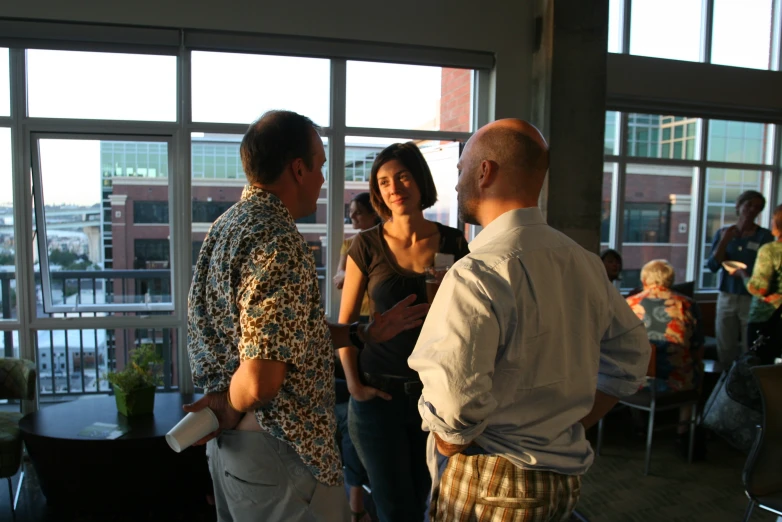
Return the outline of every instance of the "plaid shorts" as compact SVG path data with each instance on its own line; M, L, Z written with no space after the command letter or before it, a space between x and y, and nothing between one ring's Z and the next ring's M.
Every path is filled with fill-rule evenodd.
M458 454L450 458L438 486L433 493L430 516L431 522L558 522L568 520L580 496L581 475L565 475L554 472L520 469L503 457L488 455L469 456Z

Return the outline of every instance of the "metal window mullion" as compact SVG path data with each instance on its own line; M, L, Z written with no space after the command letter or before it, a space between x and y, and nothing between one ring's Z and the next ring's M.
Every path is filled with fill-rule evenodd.
M698 184L697 201L693 201L692 207L695 211L695 218L691 217L691 224L694 223L695 230L691 232L688 240L693 244L694 251L688 258L688 280L696 279L695 290L702 290L703 256L704 252L705 232L704 228L707 198L706 194L707 184L707 172L710 165L707 160L709 123L709 119L701 119L699 137L700 135L699 147ZM689 257L694 260L691 272Z
M621 23L620 32L621 37L620 40L620 46L619 53L624 54L630 54L630 36L632 8L632 0L620 0L622 3L622 10L620 14L621 18L620 25Z
M58 133L66 136L70 134L101 134L108 138L114 135L124 136L131 135L142 135L152 137L164 137L169 136L179 128L177 122L143 121L75 119L66 118L24 118L29 132L49 133Z
M331 132L329 136L329 162L327 186L328 205L327 216L327 230L328 252L326 268L326 278L324 285L326 292L327 316L334 322L338 321L340 294L331 282L339 262L340 254L340 248L344 235L344 212L345 160L347 68L347 62L343 59L333 59L331 63L331 97L330 110Z
M9 49L10 72L11 116L13 121L12 130L12 169L14 230L16 249L17 309L20 328L18 334L20 357L37 361L35 332L30 329L30 320L36 316L34 259L33 254L34 243L31 232L33 228L32 213L31 183L30 176L26 174L30 172L29 136L24 125L26 110L26 64L25 51L21 49ZM25 403L25 410L32 411L37 410L37 399Z
M713 43L714 7L714 0L702 0L701 33L700 61L704 63L711 63L713 47Z
M773 71L779 71L782 67L782 0L772 0L772 11L770 43L769 69Z
M194 388L191 376L187 346L187 301L191 279L192 253L192 215L191 134L189 129L192 115L191 62L191 52L182 46L177 63L178 78L177 83L177 117L179 128L174 137L175 150L173 175L169 177L173 181L169 189L173 195L172 201L175 211L172 229L172 234L175 240L173 245L178 245L174 259L176 268L172 273L172 295L177 323L175 327L177 332L176 340L178 385L181 393L192 393ZM171 384L170 376L167 385Z
M438 141L466 141L471 136L470 132L430 131L407 129L373 128L363 127L346 127L345 130L346 135L353 136L400 139L414 139Z
M487 70L476 70L473 77L475 82L474 86L472 106L474 116L472 130L473 132L490 122L490 113L489 109L490 103L490 94L491 72Z
M627 160L627 138L629 122L629 117L628 113L622 112L620 116L620 131L618 135L619 143L619 160L614 170L612 184L611 221L609 242L610 246L621 253L624 228L624 199L626 182Z
M772 153L774 157L773 166L771 170L772 174L772 189L771 196L777 205L781 203L782 195L780 191L782 172L782 125L776 125L774 134L773 149Z

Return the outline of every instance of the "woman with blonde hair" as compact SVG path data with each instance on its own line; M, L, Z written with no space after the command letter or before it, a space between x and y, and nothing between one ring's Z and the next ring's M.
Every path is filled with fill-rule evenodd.
M653 384L657 393L688 391L697 388L703 373L703 335L700 323L700 316L696 303L692 299L671 290L675 279L675 270L668 261L659 259L646 263L641 270L642 291L627 298L627 302L645 326L650 343L655 346L656 373ZM682 451L688 449L686 442L687 422L692 413L692 406L680 408L680 423L678 427L679 438ZM699 443L697 453L703 452L704 447Z

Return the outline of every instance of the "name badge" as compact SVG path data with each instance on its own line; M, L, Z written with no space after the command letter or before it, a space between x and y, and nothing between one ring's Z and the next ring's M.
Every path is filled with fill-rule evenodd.
M760 244L756 242L748 242L747 247L750 250L758 250L760 246Z

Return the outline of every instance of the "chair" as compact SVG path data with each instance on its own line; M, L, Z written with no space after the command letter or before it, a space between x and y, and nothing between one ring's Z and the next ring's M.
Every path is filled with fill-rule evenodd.
M745 464L742 479L749 502L743 521L749 521L755 505L782 517L782 448L782 363L770 366L759 366L751 369L761 391L763 410L762 425L758 431L754 444Z
M688 424L690 429L689 433L688 462L692 463L697 415L697 405L699 401L699 393L697 389L675 392L668 392L658 393L655 386L656 372L656 346L651 342L651 355L647 372L647 376L652 378L647 389L642 390L631 396L619 401L619 403L630 408L649 412L647 435L644 475L649 475L655 416L656 412L670 410L691 405L693 410ZM598 423L598 438L596 452L598 456L601 452L603 437L603 418Z
M9 493L11 503L12 515L15 520L15 512L24 476L24 469L22 469L15 496L13 492L11 478L19 471L22 461L23 442L18 424L22 416L20 402L20 412L0 412L0 478L8 479ZM36 395L36 368L33 362L25 359L7 358L0 358L0 399L34 400Z

